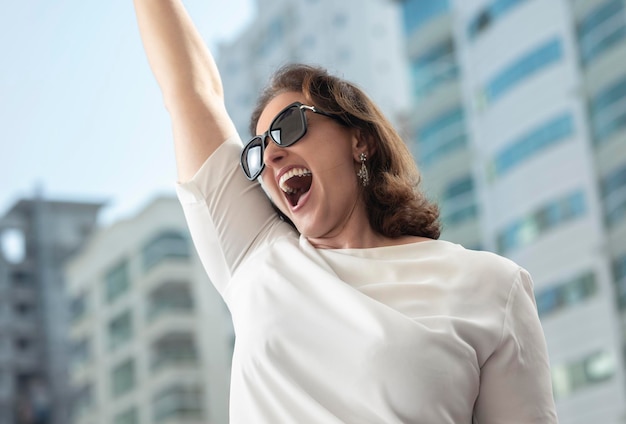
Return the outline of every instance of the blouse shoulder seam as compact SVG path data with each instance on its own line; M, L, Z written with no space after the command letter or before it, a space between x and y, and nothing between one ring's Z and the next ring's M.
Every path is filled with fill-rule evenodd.
M507 323L510 315L511 306L517 294L520 283L521 277L521 270L522 270L519 266L516 272L516 276L512 283L507 296L507 300L505 306L504 313L500 335L499 339L494 352L501 346L504 341L505 332Z

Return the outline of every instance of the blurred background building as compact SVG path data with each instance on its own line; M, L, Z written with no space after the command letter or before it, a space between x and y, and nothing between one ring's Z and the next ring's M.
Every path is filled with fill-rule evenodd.
M561 423L624 423L625 409L623 300L626 281L626 40L626 8L623 0L540 1L536 0L459 0L454 2L409 0L401 2L413 85L412 141L417 161L423 171L425 187L442 206L444 237L497 252L516 261L533 273L538 308L548 343L553 373L554 392Z
M535 281L535 294L550 353L555 399L562 424L626 423L625 343L626 339L626 0L258 0L256 18L235 38L220 45L217 59L223 78L227 106L244 140L248 135L248 120L258 95L271 73L283 64L296 61L320 65L364 88L403 133L423 175L423 190L441 206L444 239L505 255L530 270ZM41 423L226 423L229 367L233 338L228 313L206 276L190 244L182 212L174 198L159 197L134 216L92 233L101 203L48 201L37 196L17 202L0 220L1 238L23 245L21 258L8 248L0 258L0 424L35 423L35 410L43 411ZM196 21L211 19L194 15Z
M63 267L70 256L80 249L94 228L101 203L72 202L44 200L40 194L33 199L24 199L17 202L0 219L0 231L4 234L3 241L4 245L0 257L0 424L67 424L72 400L67 380L68 354L66 339L68 320L68 307L64 289Z
M192 246L181 207L175 197L158 197L136 216L98 231L79 254L67 265L67 291L70 302L71 323L69 334L71 349L70 381L76 396L72 422L79 424L146 424L151 423L202 424L227 423L230 365L234 336L228 311L206 275Z
M395 122L409 104L409 96L406 63L402 40L402 29L398 24L399 12L397 6L386 0L343 0L339 2L331 0L294 1L290 0L257 0L257 13L252 23L234 40L220 45L217 59L224 85L226 105L243 139L248 138L250 134L248 128L250 115L260 91L266 84L270 75L281 65L294 62L301 62L324 66L332 72L346 77L363 88Z

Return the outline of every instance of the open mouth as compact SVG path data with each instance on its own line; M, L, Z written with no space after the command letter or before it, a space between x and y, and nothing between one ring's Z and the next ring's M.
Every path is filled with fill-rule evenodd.
M285 195L292 207L297 206L301 197L309 191L312 183L312 175L311 171L305 168L293 168L281 176L279 182L279 186Z

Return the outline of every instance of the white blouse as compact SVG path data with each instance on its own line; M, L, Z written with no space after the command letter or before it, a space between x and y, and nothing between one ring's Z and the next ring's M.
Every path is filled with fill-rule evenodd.
M197 249L209 276L231 310L236 336L231 378L230 419L231 423L382 423L557 423L546 346L535 306L530 275L516 264L492 253L467 250L456 244L436 240L396 246L364 249L317 249L276 216L259 184L248 182L239 168L240 140L232 137L215 152L190 181L176 187Z

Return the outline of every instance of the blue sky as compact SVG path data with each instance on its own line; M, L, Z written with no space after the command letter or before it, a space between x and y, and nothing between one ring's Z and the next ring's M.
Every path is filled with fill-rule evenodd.
M2 57L0 76L0 130L1 134L0 199L0 215L19 199L33 196L39 186L47 199L104 201L108 204L100 218L106 223L134 213L156 195L174 192L175 173L170 123L155 81L149 69L141 44L131 0L111 0L96 2L80 0L30 0L7 2L0 17L0 50ZM250 21L254 6L253 0L185 0L186 4L201 33L211 47L220 41L231 38Z

